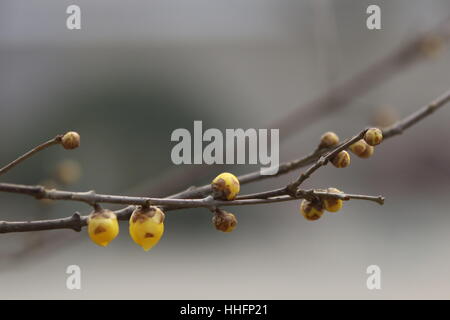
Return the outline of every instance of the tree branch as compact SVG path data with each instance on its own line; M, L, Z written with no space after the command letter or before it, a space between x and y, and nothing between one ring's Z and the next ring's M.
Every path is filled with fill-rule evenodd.
M350 194L343 194L312 190L304 191L300 192L294 197L287 195L265 199L251 199L227 201L220 200L216 200L209 196L203 199L180 199L133 197L107 195L88 193L80 193L55 190L49 190L42 194L42 188L39 192L39 197L56 200L69 200L80 201L90 203L94 198L97 202L120 203L130 203L134 204L120 210L115 211L118 220L128 220L136 205L166 205L165 211L169 211L178 210L186 208L213 208L227 206L238 206L264 204L292 201L300 199L312 197L329 198L337 198L343 200L355 199L372 201L382 205L385 199L381 196L373 196ZM71 229L78 232L87 225L88 216L82 216L77 212L69 217L57 219L34 221L12 222L0 221L0 233L39 231L59 229ZM31 186L11 185L13 192L25 187L27 195L34 195L33 192L29 192ZM68 198L68 194L72 194L73 198ZM0 191L5 191L9 188L4 188Z
M3 173L4 174L25 160L31 157L36 153L56 144L60 144L62 139L63 135L58 135L52 139L45 142L35 147L0 169L0 177Z
M450 101L450 90L449 90L437 98L433 101L401 120L395 123L391 126L387 128L383 129L383 138L389 138L393 136L398 135L402 133L407 129L414 125L423 119L431 114L438 109L446 104Z
M448 17L427 33L421 35L414 38L402 45L395 51L381 59L377 61L366 69L352 77L350 80L334 87L325 95L295 110L283 118L277 123L272 126L275 128L283 128L283 134L288 135L297 130L305 127L323 114L328 114L341 108L352 100L361 95L412 64L417 61L427 57L425 47L431 36L442 42L448 41L450 34L450 17Z
M421 120L430 115L435 111L446 104L450 101L450 89L440 96L415 112L398 121L391 126L382 130L383 132L383 140L389 139L396 135L400 134L417 123ZM281 175L286 174L296 169L312 164L317 161L333 148L323 148L321 149L317 149L304 157L280 164L277 174L273 175L261 175L259 170L246 174L238 176L240 183L244 184L253 182L277 177ZM177 194L177 198L191 198L202 197L210 194L211 190L210 185L204 185L193 189L192 187L185 191ZM343 142L339 146L335 148L336 154L345 149L352 144L363 137L366 130L363 130L350 141ZM283 189L280 189L273 194L268 191L266 197L275 196ZM345 148L340 148L345 144ZM253 195L249 195L248 196L253 197ZM359 136L359 139L355 138Z
M331 150L324 150L320 149L305 157L283 164L284 169L276 175L285 173L294 169L298 166L303 166L316 161L309 169L287 187L249 195L243 195L232 201L215 200L210 196L200 199L183 199L189 194L199 194L210 191L210 186L206 185L198 188L190 188L171 197L163 198L135 197L116 195L97 194L93 191L85 192L73 192L58 190L48 190L41 186L36 186L0 183L0 192L18 193L28 195L40 199L80 201L94 206L99 203L131 204L131 205L115 212L119 220L125 220L129 218L136 205L153 205L164 206L166 211L201 207L210 208L215 207L263 204L295 200L310 197L331 197L346 200L353 199L368 200L383 204L385 199L381 196L374 196L343 194L312 190L296 190L294 195L289 188L297 187L317 170L324 165L335 155L363 137L366 130L363 130L352 138L347 140ZM72 229L78 231L87 224L87 216L81 216L76 213L70 217L50 220L18 222L0 222L0 233L60 229ZM385 139L394 136L409 128L450 101L450 90L438 98L390 127L384 130ZM270 177L261 175L259 171L239 177L242 183L248 183L252 181L260 180Z

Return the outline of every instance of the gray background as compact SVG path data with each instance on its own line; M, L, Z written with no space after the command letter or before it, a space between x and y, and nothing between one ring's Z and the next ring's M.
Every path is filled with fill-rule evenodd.
M208 183L223 167L185 181L175 178L183 169L170 164L170 133L178 127L192 130L193 120L202 120L205 128L262 128L355 74L423 30L427 30L450 13L449 0L349 1L192 0L188 1L43 1L3 0L0 5L0 163L6 163L38 142L70 129L81 132L83 147L70 152L57 148L48 149L1 178L7 182L36 184L52 176L57 163L69 157L82 165L82 178L65 189L161 196L194 184ZM202 209L171 212L167 215L165 235L157 247L146 253L129 239L126 223L121 223L121 235L105 249L91 243L84 229L81 233L66 231L0 235L0 298L140 298L144 299L215 298L297 299L302 298L449 298L450 280L449 152L448 147L450 111L448 106L404 134L381 145L370 160L353 159L350 169L324 168L307 183L306 187L337 187L350 193L383 194L387 198L385 206L359 201L347 202L343 210L311 224L300 216L296 202L229 209L238 216L239 226L232 234L219 233L210 225L211 213ZM365 127L380 106L392 106L400 116L410 113L450 87L450 55L447 49L436 58L423 61L390 79L336 113L325 116L292 137L281 140L281 161L303 155L313 149L323 131L334 130L343 138ZM65 217L77 210L87 214L90 208L78 203L55 203L50 206L21 195L0 194L0 220L21 220ZM66 7L75 3L82 8L82 31L68 31L65 27ZM368 31L365 26L367 5L380 4L382 12L382 31ZM70 291L65 288L67 265L78 264L82 271L82 291ZM375 263L382 269L382 290L372 292L366 288L366 268ZM245 193L284 185L293 175L241 188ZM240 173L259 168L255 166L226 166L226 170Z

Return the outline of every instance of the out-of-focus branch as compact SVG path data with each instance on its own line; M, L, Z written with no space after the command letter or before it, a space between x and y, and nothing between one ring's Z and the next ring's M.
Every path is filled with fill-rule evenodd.
M0 169L0 175L4 174L25 160L31 157L38 152L43 150L51 146L56 144L60 144L62 139L63 135L57 135L57 136L33 148L13 161L6 165Z
M405 43L395 51L381 59L377 61L361 72L355 75L349 80L331 89L324 95L311 102L296 109L271 126L274 128L283 128L283 133L284 137L288 136L295 132L300 128L302 129L313 122L324 114L328 114L338 110L353 100L389 78L397 74L415 62L427 57L431 46L438 42L442 44L450 39L450 16L445 19L432 30ZM435 39L435 41L430 41L430 39Z
M401 44L398 48L372 64L367 68L354 75L348 80L332 88L325 93L309 103L303 104L281 119L265 126L267 128L282 128L283 140L305 128L326 114L337 111L379 84L398 74L414 64L427 58L430 52L441 44L447 43L450 38L450 15L427 32ZM191 181L199 175L210 171L214 167L208 166L202 168L198 166L192 166L186 169L171 171L168 175L161 178L161 183L158 184L158 193L162 190L173 192L173 186L178 181ZM311 164L319 158L326 150L312 152L303 158L281 164L279 168L279 175ZM185 198L202 197L209 193L209 185L190 190L180 194ZM259 180L261 176L256 172L240 176L241 182L248 183ZM145 192L149 192L147 187Z

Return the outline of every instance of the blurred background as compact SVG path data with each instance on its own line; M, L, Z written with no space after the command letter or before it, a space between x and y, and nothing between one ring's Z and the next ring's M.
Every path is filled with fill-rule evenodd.
M217 0L88 1L6 0L0 2L0 164L5 164L37 144L67 130L77 130L82 136L81 148L69 151L54 147L34 157L0 178L5 182L39 184L77 191L152 196L165 196L191 186L207 183L224 169L238 174L260 169L256 166L174 166L170 159L172 130L183 127L192 132L193 120L202 120L204 128L268 128L291 112L347 80L419 34L432 28L450 13L450 1L442 0L353 1L349 0ZM450 190L450 152L448 147L450 107L445 107L405 133L378 146L373 157L365 161L354 157L348 169L323 168L304 185L309 188L336 187L347 192L386 196L385 206L363 201L346 202L343 210L310 223L299 214L298 202L230 208L240 222L233 234L218 233L211 224L211 212L201 209L168 212L164 237L154 249L146 253L129 238L127 223L122 222L120 236L105 249L91 243L85 229L80 233L65 230L0 235L0 298L127 299L276 299L357 298L361 299L426 298L450 298L450 217L448 197ZM317 144L321 133L332 129L344 139L370 124L384 125L412 112L450 88L450 52L446 48L397 72L335 112L326 114L286 136L280 128L280 158L283 162L309 153ZM22 195L0 194L0 220L14 221L66 217L77 211L87 214L91 208L79 203L38 201ZM241 187L244 194L284 185L299 172ZM82 30L66 30L66 8L73 3L81 7ZM366 28L366 9L371 3L380 5L382 30L371 31ZM80 265L82 274L82 290L66 290L67 265ZM381 290L368 291L366 268L374 263L381 268ZM180 175L193 169L190 177Z

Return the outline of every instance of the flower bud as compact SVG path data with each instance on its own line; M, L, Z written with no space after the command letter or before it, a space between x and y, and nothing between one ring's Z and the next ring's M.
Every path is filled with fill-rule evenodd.
M218 209L212 219L213 224L217 230L224 232L228 232L227 233L232 231L236 228L237 224L237 220L234 214Z
M73 131L69 131L61 138L61 142L62 146L66 149L74 149L80 146L80 136L77 132Z
M349 150L356 155L360 157L363 155L366 150L366 149L370 147L366 142L364 139L360 139L360 140L356 142L349 147Z
M339 144L339 138L336 133L329 131L330 132L325 132L321 137L320 141L319 148L327 148L335 146Z
M300 211L305 218L306 219L310 221L314 221L319 219L323 215L324 211L322 203L308 201L310 200L303 199L300 206Z
M226 172L219 175L213 180L211 184L214 199L229 200L233 200L240 191L240 185L239 181L235 175Z
M76 161L69 159L68 159L61 161L57 166L55 174L55 175L59 182L60 182L65 185L70 185L75 183L80 179L82 170L80 164Z
M419 50L427 57L432 58L436 58L442 51L443 46L444 48L444 43L443 38L437 35L429 35L423 38L419 45Z
M349 153L344 150L340 152L335 156L331 160L332 164L337 168L344 168L350 165L350 157Z
M100 209L102 210L95 211L90 214L88 218L88 233L91 240L95 243L101 246L106 246L118 235L119 231L119 227L116 215L110 210L104 209Z
M366 149L365 150L362 154L359 155L360 158L368 158L372 156L374 152L374 148L375 149L373 146L367 145Z
M328 197L323 200L325 210L329 211L330 212L335 212L340 211L343 205L343 201L340 199ZM335 188L329 188L326 190L330 193L343 193L343 192Z
M164 221L165 215L162 210L157 207L153 206L147 207L142 207L140 206L135 209L130 218L129 223L129 231L130 235L134 242L138 244L146 251L150 250L154 246L158 243L162 236L164 231Z
M383 139L383 135L381 130L377 128L371 128L367 130L364 136L364 140L371 146L375 146L381 143Z

